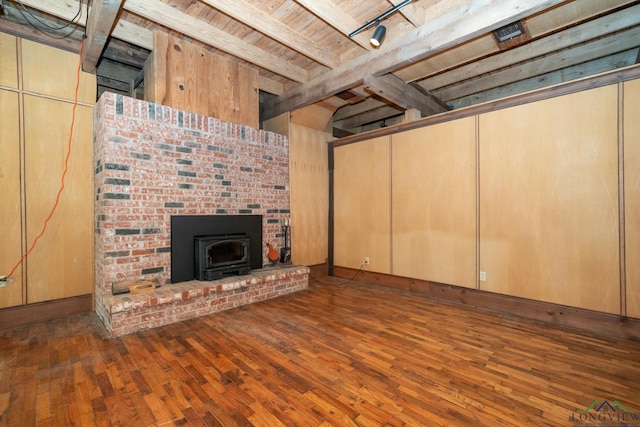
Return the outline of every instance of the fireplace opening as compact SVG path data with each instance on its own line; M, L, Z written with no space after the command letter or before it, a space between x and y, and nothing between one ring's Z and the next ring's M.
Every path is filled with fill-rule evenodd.
M216 280L227 276L236 275L246 275L251 271L250 256L250 238L245 235L209 235L194 237L195 269L196 279L205 281Z
M247 250L247 261L251 270L261 269L263 265L263 251L262 226L263 217L259 215L172 215L171 220L171 283L177 283L196 279L201 281L199 270L195 267L197 262L201 265L206 265L207 259L199 260L199 251L194 239L209 237L222 238L223 241L230 236L238 236L248 239ZM219 260L217 253L215 263L231 262L231 260L223 258ZM225 257L235 257L237 252L232 252ZM218 249L225 249L224 245Z

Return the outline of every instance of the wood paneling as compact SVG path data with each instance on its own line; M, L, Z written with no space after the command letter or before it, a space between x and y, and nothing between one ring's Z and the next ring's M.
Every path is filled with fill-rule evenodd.
M370 257L370 265L362 267L367 270L383 273L390 273L391 266L390 193L390 137L382 137L355 144L336 147L334 151L335 158L334 183L334 265L358 269L363 263L365 257Z
M204 115L226 121L250 126L259 128L259 113L258 70L214 54L187 41L171 37L165 33L155 31L154 36L154 50L145 63L145 100Z
M476 272L477 268L476 244L477 230L476 199L477 189L475 119L471 117L392 135L392 190L393 274L472 288L477 286Z
M12 88L18 88L17 58L17 50L16 37L5 33L0 32L0 86L4 86Z
M479 284L481 289L506 294L611 313L620 313L619 255L618 232L617 86L615 85L480 115L480 270L486 272L487 280Z
M0 127L0 194L2 195L0 229L1 242L0 247L0 275L9 275L11 270L19 260L21 256L21 206L20 183L20 139L19 98L17 93L4 90L0 90L0 116L2 120ZM13 282L8 282L5 287L0 288L0 308L8 307L22 304L23 300L22 268L18 268L12 276Z
M331 138L331 134L318 130L290 123L289 147L291 206L291 215L292 225L291 232L292 260L294 264L312 265L325 263L327 259L328 245L328 152L327 143Z
M22 77L24 91L70 100L74 99L78 61L78 55L23 39L21 43L22 47ZM82 72L78 100L83 103L94 104L96 100L96 75Z
M633 317L640 318L640 191L640 120L640 80L624 82L624 146L625 232L626 300L626 314Z
M45 233L27 259L27 302L31 303L91 293L93 288L93 148L91 143L93 128L93 108L78 106L77 110L68 172L65 181L65 187L56 211L48 225ZM24 95L25 124L25 184L27 241L29 246L42 228L44 221L54 204L64 166L72 114L72 104L56 100Z

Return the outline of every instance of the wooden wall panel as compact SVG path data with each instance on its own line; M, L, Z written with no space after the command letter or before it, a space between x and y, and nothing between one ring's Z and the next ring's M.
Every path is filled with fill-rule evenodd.
M58 207L44 235L27 259L27 302L31 303L93 293L93 173L92 156L93 108L78 106L77 110L69 169ZM54 203L64 165L72 113L72 104L56 100L24 95L25 124L25 183L27 240L30 244L41 229L45 219Z
M21 206L20 183L20 165L19 102L18 93L0 90L0 115L2 122L0 129L0 194L2 194L0 229L1 242L0 247L0 275L9 275L10 271L21 257ZM0 289L0 308L4 308L23 304L23 290L22 269L18 268L12 277L13 281Z
M471 117L392 135L392 189L393 275L403 276L472 288L477 286L477 257L476 253L477 223L476 203L477 193L476 144L475 117Z
M75 91L78 62L78 55L70 52L65 51L23 39L21 43L22 49L22 77L24 90L40 94L64 99L73 100L75 95ZM84 103L88 103L92 105L96 102L96 75L82 72L78 101Z
M390 220L390 137L386 136L354 144L336 147L334 151L334 264L338 266L359 269L365 257L370 257L370 265L364 266L365 270L381 273L391 273L390 250L391 239Z
M258 70L210 52L190 42L172 37L165 33L157 31L154 34L154 51L145 63L145 100L161 104L230 122L247 125L255 128L259 128L259 101Z
M624 161L625 217L625 255L626 277L626 315L633 317L640 318L640 119L640 79L624 83Z
M611 313L620 313L618 174L617 121L617 86L601 88L480 115L480 270L486 272L487 280L480 283L480 288L484 290Z
M314 265L326 263L328 254L328 151L327 142L331 140L332 134L290 123L289 147L292 236L291 240L292 252L292 260L294 264L309 265Z
M5 33L0 33L0 86L4 86L12 88L18 88L17 56L17 50L16 37Z

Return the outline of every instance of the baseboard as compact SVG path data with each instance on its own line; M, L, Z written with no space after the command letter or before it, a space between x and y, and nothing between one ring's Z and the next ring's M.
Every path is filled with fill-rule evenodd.
M17 327L33 323L66 317L76 314L93 311L93 294L89 294L63 299L55 300L0 309L0 329Z
M319 264L310 266L306 266L310 269L310 278L315 278L326 277L328 274L328 264L326 263L322 263L324 264Z
M363 271L341 267L333 267L334 276L401 290L416 292L446 303L455 304L495 312L499 314L519 317L541 322L559 327L574 329L592 335L617 339L630 339L640 341L640 319L538 301L516 297L421 280Z

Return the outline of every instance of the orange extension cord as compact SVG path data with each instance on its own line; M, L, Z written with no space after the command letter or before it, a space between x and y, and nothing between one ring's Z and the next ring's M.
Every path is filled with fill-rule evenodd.
M78 104L78 97L80 80L80 76L82 60L82 54L84 42L84 38L80 42L79 57L77 71L77 79L75 89L74 102L72 112L72 117L68 141L67 144L67 151L65 159L64 169L61 178L61 185L56 196L55 202L45 220L41 231L34 239L32 244L28 250L24 253L10 272L5 280L11 277L24 260L34 249L38 241L45 233L48 223L52 217L58 205L60 197L65 187L65 178L67 174L72 142L74 126L75 126L76 108Z

